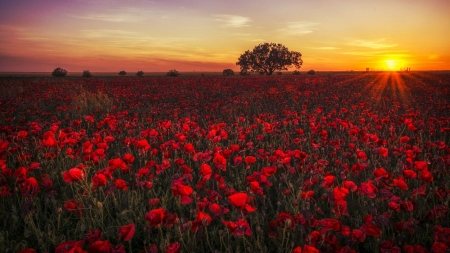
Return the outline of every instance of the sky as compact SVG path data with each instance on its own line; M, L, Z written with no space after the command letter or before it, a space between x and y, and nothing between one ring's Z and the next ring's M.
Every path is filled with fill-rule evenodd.
M73 0L69 1L53 0L18 0L0 2L0 72L50 72L58 66L72 72L87 70L94 72L124 71L165 72L173 68L179 71L218 72L228 68L238 71L237 60L241 54L261 43L272 42L282 44L292 51L302 53L303 65L299 71L314 69L318 71L377 70L397 70L408 67L412 70L450 70L450 0L282 0L278 1L254 0L94 0Z

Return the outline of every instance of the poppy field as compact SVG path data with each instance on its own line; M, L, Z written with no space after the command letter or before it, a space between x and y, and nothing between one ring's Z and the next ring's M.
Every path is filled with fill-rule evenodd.
M346 73L288 76L203 77L15 78L0 78L0 252L116 252L309 252L450 252L450 74L445 72L381 72L377 73Z

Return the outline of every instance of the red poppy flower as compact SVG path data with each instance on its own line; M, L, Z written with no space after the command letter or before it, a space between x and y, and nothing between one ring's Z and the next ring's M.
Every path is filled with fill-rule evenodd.
M301 253L319 253L319 250L316 248L312 246L306 245L304 245L303 252Z
M107 240L103 241L96 241L88 248L88 252L91 253L110 253L112 249L113 245Z
M429 183L433 182L434 179L433 174L426 169L425 169L421 171L419 175L419 179L425 182L425 183Z
M329 176L325 176L322 185L324 188L328 188L332 187L334 182L336 178L336 177L332 175L327 175Z
M374 175L376 178L377 179L384 178L388 178L389 176L387 172L384 168L379 168L374 170Z
M163 208L159 208L150 211L146 214L145 218L149 223L150 221L150 227L154 227L159 226L162 224L164 216L164 212L165 213Z
M29 198L37 196L37 195L39 191L39 186L37 180L33 177L29 177L19 185L20 191L23 196Z
M241 210L245 209L248 212L252 212L256 210L256 208L254 208L247 204L248 199L248 195L247 194L243 192L239 192L229 196L228 199L231 204L236 208Z
M377 191L378 193L378 188L373 184L371 180L367 181L369 182L362 182L360 186L360 192L366 195L370 198L375 198L376 196Z
M351 233L351 235L352 239L358 242L362 242L361 243L365 241L366 237L366 235L362 230L358 229L353 229Z
M85 172L81 169L77 168L72 168L68 171L63 172L63 178L66 183L76 182L79 181L84 180L85 176Z
M302 253L302 248L299 246L295 247L291 252L292 253Z
M378 151L381 156L385 157L389 156L388 155L389 150L388 149L384 147L380 147L379 149L378 147Z
M398 176L400 177L396 177L398 178L393 180L394 181L394 185L402 190L408 190L408 185L403 178L404 177Z
M98 187L103 186L105 186L107 183L107 177L102 173L95 173L93 177L92 178L92 184Z
M311 191L302 192L300 196L303 200L305 200L312 199L314 196L314 191L310 190Z
M191 143L188 143L184 145L184 151L187 153L193 153L195 152L195 148L194 147Z
M65 202L64 201L64 206L66 210L70 212L75 214L76 216L80 217L82 216L82 212L84 208L84 205L75 200L69 200Z
M196 217L196 221L200 224L204 226L208 226L211 223L212 219L207 213L202 212L198 212Z
M253 234L248 223L245 219L240 219L236 222L228 221L223 220L222 223L232 232L233 236L240 237L238 236L243 236L245 235L250 236Z
M118 235L119 240L128 241L130 241L134 235L135 233L135 226L133 223L122 226L119 230Z
M119 189L124 190L128 190L128 185L126 181L122 179L116 179L114 182L116 188Z
M135 158L132 154L128 154L128 153L124 155L123 160L126 164L130 164L134 162Z
M166 253L179 253L181 249L180 243L179 242L176 242L172 243L168 245L167 245L166 249Z
M83 240L77 241L73 241L67 241L60 244L55 248L55 253L65 253L69 252L78 253L87 252L82 249L84 242Z
M148 202L151 206L156 206L160 203L160 199L158 198L151 198L153 199L149 199Z
M202 164L200 167L200 172L205 180L209 180L212 174L212 170L210 166L207 164Z
M403 174L405 177L406 178L411 179L415 179L417 177L417 173L415 171L411 170L409 170L405 169L404 171L403 169Z

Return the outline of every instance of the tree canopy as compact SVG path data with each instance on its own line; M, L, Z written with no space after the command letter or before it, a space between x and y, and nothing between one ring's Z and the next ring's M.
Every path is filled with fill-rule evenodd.
M239 65L241 69L241 73L253 72L264 73L267 75L272 75L272 73L276 71L287 70L291 67L300 68L303 62L301 58L302 54L298 52L294 51L289 51L288 48L281 44L271 43L264 43L256 46L252 51L248 50L240 56L236 65Z

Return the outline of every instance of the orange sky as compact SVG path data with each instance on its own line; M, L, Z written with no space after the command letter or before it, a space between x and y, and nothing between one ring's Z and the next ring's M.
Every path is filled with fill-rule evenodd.
M379 0L375 1L357 0L336 1L332 0L304 1L295 0L275 1L262 1L160 0L107 0L92 1L86 0L58 1L51 0L23 1L1 1L0 6L0 72L50 72L57 67L66 68L70 73L85 70L96 72L125 70L129 72L140 70L148 72L176 69L180 71L221 71L226 68L239 69L235 64L240 54L260 43L269 42L281 43L290 49L302 53L304 63L301 70L363 70L367 67L378 70L397 70L403 67L409 67L413 70L450 70L450 0Z

